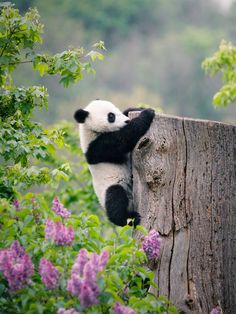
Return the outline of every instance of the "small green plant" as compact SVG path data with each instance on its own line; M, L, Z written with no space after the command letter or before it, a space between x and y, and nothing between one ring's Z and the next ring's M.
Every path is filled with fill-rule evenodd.
M224 84L217 93L213 96L213 104L216 106L225 106L236 101L236 47L229 43L222 41L217 52L213 56L206 59L204 61L202 64L203 69L207 72L209 72L212 77L218 73L221 73L222 79Z

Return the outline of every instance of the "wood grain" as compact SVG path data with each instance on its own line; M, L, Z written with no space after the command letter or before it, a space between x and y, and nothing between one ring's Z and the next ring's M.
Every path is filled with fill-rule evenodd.
M132 161L133 165L133 189L135 206L142 216L142 224L148 229L154 228L162 235L162 249L160 259L155 272L155 277L160 290L154 292L168 297L178 308L180 313L210 313L211 309L219 305L225 313L236 313L236 149L236 127L218 122L203 120L197 120L159 114L157 114L149 131L138 143L133 153ZM137 116L137 113L130 113L131 118Z

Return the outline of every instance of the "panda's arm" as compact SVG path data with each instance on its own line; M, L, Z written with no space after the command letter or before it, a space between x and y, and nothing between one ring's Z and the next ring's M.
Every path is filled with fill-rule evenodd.
M96 164L102 162L108 162L120 164L124 162L126 157L125 155L133 150L138 141L146 132L149 128L152 121L155 115L154 111L150 109L146 109L142 111L138 117L133 119L125 126L118 131L101 134L97 139L91 142L86 153L86 157L89 164Z
M154 110L150 109L146 109L142 111L141 111L140 115L137 117L133 119L124 127L118 131L117 132L117 141L119 144L118 150L119 148L122 153L127 153L132 151L139 140L147 131L149 128L155 115L155 114Z

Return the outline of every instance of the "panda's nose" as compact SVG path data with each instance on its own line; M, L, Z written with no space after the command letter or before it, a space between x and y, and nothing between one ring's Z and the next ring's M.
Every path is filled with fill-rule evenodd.
M125 122L127 125L130 121L131 120L125 120Z

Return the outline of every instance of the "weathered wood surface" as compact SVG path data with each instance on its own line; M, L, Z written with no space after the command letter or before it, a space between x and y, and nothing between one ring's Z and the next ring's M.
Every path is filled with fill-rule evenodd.
M135 206L142 216L142 225L149 229L155 228L162 235L162 250L159 262L155 272L156 282L160 290L154 292L158 295L165 295L175 304L181 313L196 313L207 314L215 305L220 305L224 313L232 314L236 312L236 127L231 125L211 121L197 120L157 114L148 133L139 141L133 153L133 187ZM138 113L132 113L130 117L135 117Z

